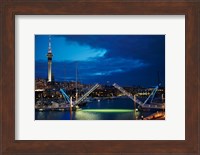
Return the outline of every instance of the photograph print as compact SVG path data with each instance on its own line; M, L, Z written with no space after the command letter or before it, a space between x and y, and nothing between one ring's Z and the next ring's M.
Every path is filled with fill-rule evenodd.
M165 120L165 35L76 35L57 35L47 34L45 35L35 35L35 110L35 120L121 120Z

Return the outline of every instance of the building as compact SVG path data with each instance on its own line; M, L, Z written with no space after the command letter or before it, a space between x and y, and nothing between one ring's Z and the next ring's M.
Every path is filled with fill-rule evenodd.
M52 66L52 58L53 56L51 46L51 38L49 35L49 40L48 51L47 55L48 61L48 77L47 82L51 83L53 81Z

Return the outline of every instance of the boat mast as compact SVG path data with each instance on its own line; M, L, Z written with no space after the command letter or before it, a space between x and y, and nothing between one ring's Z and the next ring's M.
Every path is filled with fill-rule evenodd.
M78 95L77 82L78 79L77 78L78 70L77 72L78 68L78 63L76 63L76 93L75 98L76 96L76 102L78 99Z

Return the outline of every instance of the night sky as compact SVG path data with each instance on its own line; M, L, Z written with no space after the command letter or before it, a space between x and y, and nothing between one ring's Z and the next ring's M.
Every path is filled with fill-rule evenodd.
M55 81L75 81L76 73L76 64L78 67L78 81L79 81L85 84L93 84L97 83L104 84L111 84L115 82L122 86L145 86L145 87L157 85L160 78L160 81L163 87L165 83L165 35L51 35L51 41L53 57L52 63L53 73ZM35 35L35 78L43 78L47 79L47 59L46 55L48 51L48 35Z

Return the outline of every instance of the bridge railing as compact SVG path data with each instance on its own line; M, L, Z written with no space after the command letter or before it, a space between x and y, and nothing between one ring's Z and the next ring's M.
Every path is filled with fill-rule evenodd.
M86 93L80 98L74 103L77 104L78 104L82 101L90 94L98 87L99 87L99 84L95 84L95 86L94 86Z
M65 93L63 89L60 89L60 91L62 94L66 102L70 103L70 99L69 96Z
M117 84L115 83L114 82L113 86L123 93L123 94L127 96L132 100L138 104L141 105L144 103L142 102L137 99L136 100L136 96L135 98L131 93L128 92Z

